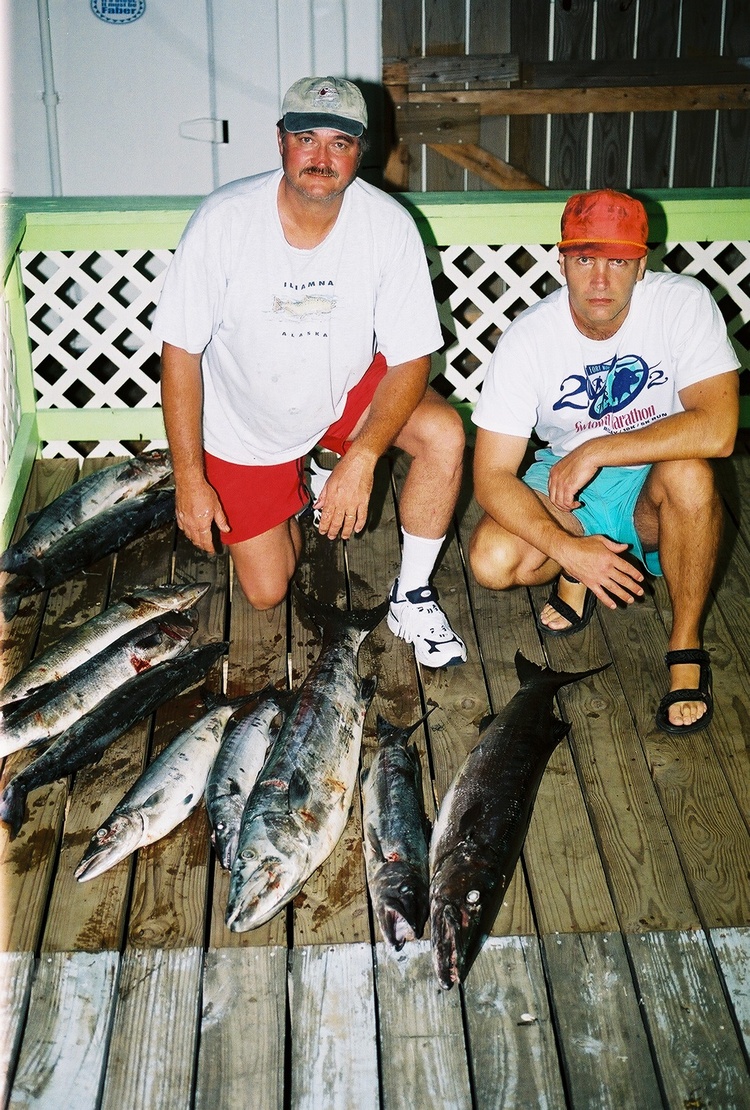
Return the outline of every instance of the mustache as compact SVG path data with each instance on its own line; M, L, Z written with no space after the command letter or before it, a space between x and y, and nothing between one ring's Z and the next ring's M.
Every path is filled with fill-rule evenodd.
M338 174L332 169L328 168L311 166L306 168L301 172L304 174L309 174L317 176L332 177L338 177Z

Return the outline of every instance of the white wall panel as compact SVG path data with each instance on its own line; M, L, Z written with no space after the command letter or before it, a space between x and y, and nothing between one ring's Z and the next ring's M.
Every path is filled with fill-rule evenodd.
M380 0L180 0L146 0L145 15L129 25L110 25L95 17L87 0L49 0L54 82L59 98L57 113L63 195L205 194L220 183L279 165L274 131L284 90L297 78L314 73L342 75L367 82L381 82ZM10 36L13 61L11 88L13 134L12 153L0 190L31 196L51 193L37 0L0 0L11 5ZM213 117L228 121L229 143L216 144L180 136L180 125Z

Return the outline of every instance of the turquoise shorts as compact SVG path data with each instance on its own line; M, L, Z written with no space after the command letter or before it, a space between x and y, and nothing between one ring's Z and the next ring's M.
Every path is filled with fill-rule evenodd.
M636 556L651 574L661 576L662 572L657 551L645 552L634 523L634 513L637 500L651 467L644 465L635 467L603 467L579 494L582 506L571 511L581 523L585 535L604 535L616 542L628 544L632 554ZM544 448L536 451L535 460L523 477L523 481L531 488L548 496L549 469L560 459L550 449Z

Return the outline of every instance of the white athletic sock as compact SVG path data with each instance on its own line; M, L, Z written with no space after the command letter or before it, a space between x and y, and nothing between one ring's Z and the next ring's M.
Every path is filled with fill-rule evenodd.
M398 597L403 600L407 592L427 585L444 540L446 536L436 539L425 538L411 535L402 528L403 544L401 565L399 575Z

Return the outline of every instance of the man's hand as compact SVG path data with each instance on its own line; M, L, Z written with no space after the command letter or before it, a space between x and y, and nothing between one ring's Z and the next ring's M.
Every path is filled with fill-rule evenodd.
M587 586L609 608L616 609L615 597L628 604L633 602L634 598L643 594L643 574L632 563L621 557L621 553L627 550L628 544L617 543L602 535L569 537L570 543L566 545L564 570Z
M205 479L191 482L187 485L176 483L176 516L178 525L190 541L197 547L209 553L215 553L215 549L212 530L214 522L221 533L231 530L218 497L213 488Z
M580 492L597 473L600 467L591 461L587 449L588 444L584 444L572 451L553 465L549 472L548 495L553 505L560 510L569 512L583 504L579 498Z
M353 533L359 533L365 527L372 488L375 462L352 447L336 464L313 507L322 511L318 532L332 540L339 536L347 541Z

